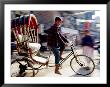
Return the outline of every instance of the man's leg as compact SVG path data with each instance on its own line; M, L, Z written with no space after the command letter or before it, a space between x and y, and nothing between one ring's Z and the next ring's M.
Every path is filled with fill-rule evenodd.
M52 50L55 57L55 72L56 74L60 74L61 76L61 73L59 71L60 63L59 65L60 58L60 54L58 48L54 47L52 47Z
M63 59L62 55L65 48L64 44L63 46L62 44L60 47L60 59Z

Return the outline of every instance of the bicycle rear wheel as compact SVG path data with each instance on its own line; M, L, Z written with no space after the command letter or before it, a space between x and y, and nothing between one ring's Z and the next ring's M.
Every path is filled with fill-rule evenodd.
M22 58L18 59L12 60L11 65L11 77L25 77L23 76L28 77L34 77L35 75L35 71L30 60ZM38 73L38 70L37 71Z
M94 70L95 66L94 62L90 57L83 55L77 55L76 58L72 58L70 62L71 69L77 74L80 75L85 76L91 74ZM88 60L89 62L90 63L87 62Z

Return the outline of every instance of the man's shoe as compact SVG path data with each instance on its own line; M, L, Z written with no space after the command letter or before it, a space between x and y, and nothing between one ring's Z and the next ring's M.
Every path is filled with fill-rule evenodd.
M62 75L59 71L55 71L56 74Z
M61 75L62 75L59 71L60 64L56 64L55 67L55 73Z

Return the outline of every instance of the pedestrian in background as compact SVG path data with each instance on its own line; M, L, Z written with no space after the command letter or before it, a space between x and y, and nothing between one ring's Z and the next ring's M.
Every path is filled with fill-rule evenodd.
M84 37L82 39L83 53L85 55L91 58L95 57L94 56L94 46L93 48L94 44L94 40L92 36L90 35L90 31L88 30L84 30ZM89 66L90 62L91 61L87 59L86 61L87 61L88 66ZM89 67L87 67L86 68L88 71L89 69Z

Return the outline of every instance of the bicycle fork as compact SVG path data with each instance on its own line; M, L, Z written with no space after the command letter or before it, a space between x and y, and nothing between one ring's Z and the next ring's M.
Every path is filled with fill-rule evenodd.
M77 63L82 67L84 65L78 61L77 57L74 52L73 48L71 46L72 52L74 57L72 58L75 58Z

